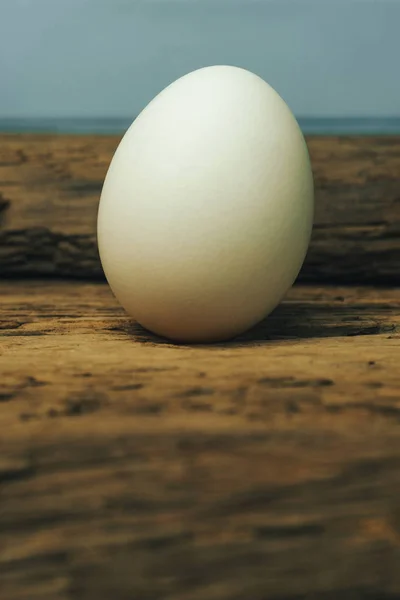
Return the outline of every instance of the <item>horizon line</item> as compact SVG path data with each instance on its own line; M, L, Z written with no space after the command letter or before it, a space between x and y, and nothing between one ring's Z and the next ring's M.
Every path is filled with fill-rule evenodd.
M93 117L77 116L25 117L16 116L12 117L0 117L0 133L43 133L66 134L119 134L124 133L137 117L97 116ZM400 134L400 115L396 116L299 116L295 116L304 134L328 135L365 134Z

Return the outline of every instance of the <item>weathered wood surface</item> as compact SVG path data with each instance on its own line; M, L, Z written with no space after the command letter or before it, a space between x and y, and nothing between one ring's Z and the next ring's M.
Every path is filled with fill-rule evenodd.
M255 330L230 343L211 346L173 346L130 323L104 283L6 282L0 286L0 596L2 600L237 600L359 599L392 600L400 596L400 289L296 287L278 310Z
M95 239L97 207L104 177L119 138L99 136L1 135L0 140L0 267L0 275L56 275L86 278L102 278L102 272L98 257ZM316 224L309 254L301 276L303 281L400 283L400 137L387 137L308 138L308 142L316 181Z

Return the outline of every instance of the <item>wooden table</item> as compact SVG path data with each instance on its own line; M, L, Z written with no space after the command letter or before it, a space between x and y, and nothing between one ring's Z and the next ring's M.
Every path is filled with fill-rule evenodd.
M3 209L0 236L0 442L0 600L207 600L394 599L400 597L400 202L400 138L320 138L308 139L316 178L318 209L312 246L300 280L274 314L255 329L227 344L179 346L153 336L128 320L103 281L96 251L94 229L99 188L117 139L108 137L2 136L0 148L0 195Z

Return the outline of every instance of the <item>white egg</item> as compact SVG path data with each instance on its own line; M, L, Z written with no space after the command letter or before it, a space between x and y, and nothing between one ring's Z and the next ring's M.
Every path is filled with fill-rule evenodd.
M98 215L98 238L101 261L108 281L116 297L131 316L147 329L176 341L205 342L229 339L252 327L274 309L295 280L304 260L311 234L314 208L313 178L306 144L297 122L285 102L264 80L246 70L228 66L215 66L198 70L181 78L162 91L143 111L127 131L115 153L104 183Z

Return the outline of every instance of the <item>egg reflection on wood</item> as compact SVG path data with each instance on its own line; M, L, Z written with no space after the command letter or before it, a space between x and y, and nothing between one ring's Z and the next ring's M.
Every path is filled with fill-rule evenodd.
M229 339L252 327L274 309L293 283L303 263L311 233L314 207L313 178L306 144L295 118L281 97L262 79L246 70L227 66L216 66L198 70L181 78L162 91L143 111L125 134L111 162L102 191L98 219L98 238L101 261L108 281L115 295L127 312L144 327L159 335L181 342L209 342Z

